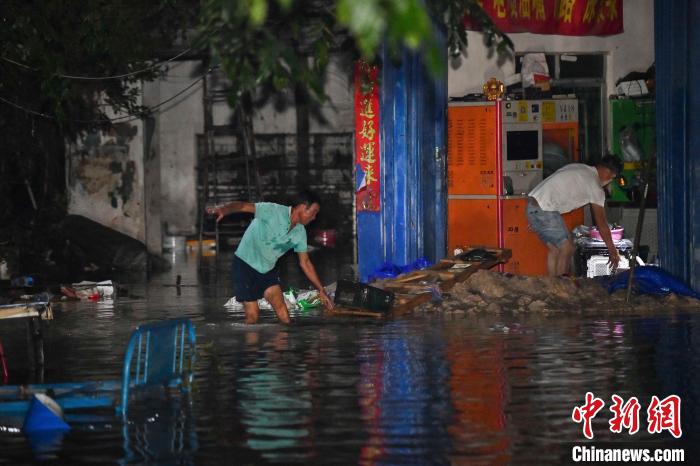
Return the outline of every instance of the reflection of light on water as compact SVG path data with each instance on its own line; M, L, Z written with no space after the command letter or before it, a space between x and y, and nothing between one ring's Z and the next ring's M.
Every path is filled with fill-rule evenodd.
M621 322L616 322L613 327L613 333L616 337L620 337L624 335L624 324L620 323Z
M97 301L96 306L96 316L99 318L109 318L113 317L114 313L114 301L111 299L106 299Z
M309 421L312 405L308 394L300 394L296 385L282 372L270 366L264 369L258 368L242 369L242 375L238 381L238 391L240 398L240 407L249 437L246 442L249 447L262 452L263 456L270 459L275 458L274 450L297 447L310 435L307 425Z
M184 414L162 407L136 403L125 426L110 410L105 421L69 422L74 428L60 449L61 464L139 463L178 464L256 463L389 464L504 464L524 462L556 465L582 436L580 425L571 421L571 411L589 390L605 400L607 411L612 391L641 399L676 392L682 396L689 419L697 413L699 345L695 344L700 315L670 315L661 307L655 316L583 316L485 315L456 319L438 312L381 322L358 319L311 318L300 312L291 326L280 325L273 311L261 311L259 325L244 325L244 313L225 310L222 304L233 295L229 272L231 252L224 251L217 262L189 260L184 249L176 255L178 266L153 276L151 281L125 284L129 294L110 302L65 302L46 335L47 382L109 379L118 375L128 334L137 324L189 314L195 319L199 351L192 399L181 406ZM33 457L19 428L0 418L0 456L8 463L32 464ZM25 325L0 325L0 336L20 375L30 374ZM627 437L611 434L608 424L610 411L595 417L596 442L626 441ZM308 285L292 255L283 283L301 287ZM698 430L689 421L683 440L697 444ZM643 447L660 437L642 437L640 432L632 439ZM335 277L340 269L329 257L327 276ZM179 274L182 278L182 296L178 296L173 287ZM104 317L96 325L95 310Z
M0 425L0 432L7 433L20 433L21 431L21 429L17 427L6 426Z
M592 323L593 327L591 333L593 337L600 338L604 338L610 336L609 321L605 320L597 320Z
M592 336L596 338L605 339L611 337L616 340L623 338L625 333L624 328L624 324L618 321L599 320L593 322L593 327L591 333Z

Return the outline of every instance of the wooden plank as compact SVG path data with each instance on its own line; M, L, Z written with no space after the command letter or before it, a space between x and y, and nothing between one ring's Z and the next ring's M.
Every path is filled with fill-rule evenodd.
M45 320L49 320L53 319L53 315L50 303L45 303L23 303L4 305L0 306L0 319L24 318L39 317Z
M383 283L382 286L385 289L394 290L395 293L412 294L417 294L421 293L430 292L430 288L435 285L441 285L438 281L437 283Z
M442 260L430 268L406 273L394 278L382 280L374 285L380 288L392 290L396 293L395 303L390 312L377 312L364 309L345 307L337 307L332 310L326 310L325 314L331 316L356 316L371 317L381 319L403 315L408 313L418 306L430 301L433 297L432 289L436 284L442 293L448 291L456 284L464 281L479 270L491 268L510 259L512 251L505 249L483 248L497 256L495 260L480 262L467 262L454 258ZM463 268L451 269L455 264L468 265ZM469 248L467 252L477 248Z
M22 306L22 307L13 308L7 309L0 309L0 319L25 318L36 317L40 316L39 312L35 309Z
M332 316L344 316L348 315L357 316L369 317L381 319L385 318L387 315L387 313L381 312L377 312L364 309L357 308L343 307L335 307L329 311L328 309L324 310L324 314Z

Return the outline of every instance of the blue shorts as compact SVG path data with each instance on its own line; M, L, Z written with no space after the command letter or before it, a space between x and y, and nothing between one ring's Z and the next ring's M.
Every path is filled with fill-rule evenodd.
M253 301L263 298L265 291L270 287L280 284L279 276L275 267L267 273L260 273L240 258L234 254L232 266L232 272L233 286L236 299L238 302Z
M568 240L570 236L568 229L560 213L556 211L544 211L537 205L529 200L526 207L526 215L531 228L544 243L558 246L564 241Z

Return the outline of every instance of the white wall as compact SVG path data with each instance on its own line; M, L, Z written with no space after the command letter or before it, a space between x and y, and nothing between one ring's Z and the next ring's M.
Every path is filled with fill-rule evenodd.
M562 52L577 53L604 52L608 53L607 66L607 82L608 94L612 93L615 81L632 71L646 71L654 61L654 0L623 0L623 10L624 32L617 35L600 37L594 36L581 36L541 35L526 33L508 34L514 44L514 52ZM482 86L487 79L494 76L501 80L513 74L515 69L515 63L512 57L505 59L498 57L496 53L490 53L483 43L483 34L469 31L468 36L469 47L455 66L450 66L448 74L448 95L455 97L462 96L468 93L482 92Z
M161 192L162 222L166 225L165 234L187 235L196 233L198 208L196 182L197 178L196 134L202 134L204 126L202 94L202 86L200 82L181 95L159 108L156 114L158 131L161 179ZM164 102L181 92L201 76L203 72L200 62L179 62L173 65L165 76L152 85L157 84L159 102Z

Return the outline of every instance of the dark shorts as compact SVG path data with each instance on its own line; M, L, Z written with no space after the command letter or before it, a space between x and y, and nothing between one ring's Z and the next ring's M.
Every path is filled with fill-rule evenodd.
M253 301L263 298L264 293L269 287L280 284L279 277L276 268L264 274L259 272L249 265L235 254L232 265L232 272L233 286L236 299L238 302Z

